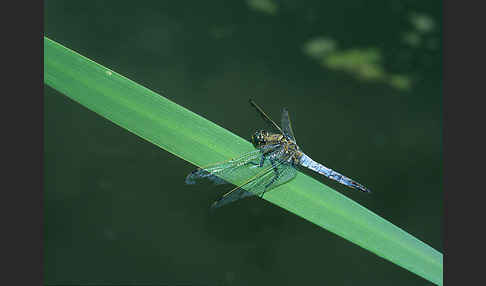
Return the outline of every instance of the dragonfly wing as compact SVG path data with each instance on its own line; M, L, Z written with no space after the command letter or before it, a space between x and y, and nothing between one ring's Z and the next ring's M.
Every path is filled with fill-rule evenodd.
M220 184L231 183L226 180L230 175L243 167L247 166L252 164L252 162L256 163L261 156L261 150L254 150L254 151L246 153L237 158L235 158L225 161L216 163L200 168L198 168L189 174L188 175L185 180L186 184L194 184L199 181L205 179L209 180L216 184Z
M238 182L242 182L248 178L256 174L256 170L251 170L254 166L261 164L262 153L266 153L271 154L280 149L281 145L279 144L269 144L264 146L263 146L256 150L244 154L239 157L216 163L199 168L188 174L185 180L186 184L194 184L201 180L209 180L216 184L221 184L230 183L237 184ZM251 169L245 171L245 168L249 168Z
M271 157L265 161L268 161L260 172L224 195L211 206L214 208L219 207L248 196L259 195L271 190L287 182L296 176L297 171L293 165L284 158L283 160L277 160ZM269 155L271 156L277 157L281 155L276 152L275 154Z
M225 205L235 201L246 197L253 196L254 194L245 190L241 188L239 188L232 190L231 193L222 197L211 205L211 208L218 208Z
M289 116L288 111L285 107L282 111L281 124L284 134L291 138L295 143L296 141L295 136L292 129L291 122Z
M270 119L268 115L266 115L262 109L251 99L249 101L252 106L256 109L258 113L263 119L271 129L279 133L283 134L283 132L281 128L272 120Z
M197 180L202 179L207 179L216 185L225 184L226 184L230 183L221 178L204 169L198 168L187 176L185 180L186 184L193 185L191 184L196 184Z

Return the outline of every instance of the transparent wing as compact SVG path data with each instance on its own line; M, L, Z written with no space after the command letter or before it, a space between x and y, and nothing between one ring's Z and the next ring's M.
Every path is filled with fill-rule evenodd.
M247 180L229 192L224 195L218 200L213 203L212 208L217 208L245 197L262 194L271 190L287 182L296 176L297 171L293 165L285 159L289 158L281 156L283 152L281 151L276 151L267 158L263 167L257 167L261 170L257 174Z
M186 184L194 184L201 180L208 180L216 184L223 184L232 183L234 184L241 183L250 177L254 176L257 172L252 167L259 165L263 153L268 152L279 147L276 143L275 145L268 145L261 147L261 148L244 154L239 157L225 161L212 164L195 170L188 175L185 180Z
M258 113L263 119L271 129L279 133L284 134L282 130L274 121L270 119L258 105L251 99L249 99L249 103L256 109Z
M289 116L288 111L285 107L282 111L281 124L281 126L285 135L286 135L295 142L296 142L295 136L292 129L291 122Z
M207 179L216 184L227 184L231 182L226 180L232 174L252 163L256 163L261 156L261 150L256 150L245 154L237 158L232 159L201 168L198 168L189 174L188 175L185 180L186 184L194 184L203 179Z

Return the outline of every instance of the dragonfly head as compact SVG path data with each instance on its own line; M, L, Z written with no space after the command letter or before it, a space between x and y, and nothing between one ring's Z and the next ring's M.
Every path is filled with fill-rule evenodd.
M268 136L268 132L264 131L265 130L261 130L256 132L252 136L250 142L255 146L253 147L257 148L265 144L266 142L266 137Z

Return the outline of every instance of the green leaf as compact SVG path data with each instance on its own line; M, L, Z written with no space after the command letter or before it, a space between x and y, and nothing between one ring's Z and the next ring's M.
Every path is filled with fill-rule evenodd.
M201 166L233 157L254 149L249 142L177 104L107 68L45 37L44 42L44 80L46 84L107 119L167 151L195 165ZM442 254L391 223L358 204L345 196L303 173L299 173L295 179L266 194L264 199L332 232L438 285L443 284L443 258Z

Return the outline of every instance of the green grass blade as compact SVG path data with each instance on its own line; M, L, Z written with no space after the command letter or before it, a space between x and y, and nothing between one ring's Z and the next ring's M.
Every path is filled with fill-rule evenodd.
M175 155L196 165L200 166L223 160L254 149L249 142L221 127L182 107L158 94L108 69L45 37L44 42L44 81L48 85L84 106L120 126ZM265 195L265 199L362 247L438 285L442 285L443 263L442 254L396 226L322 183L300 172L294 180Z

